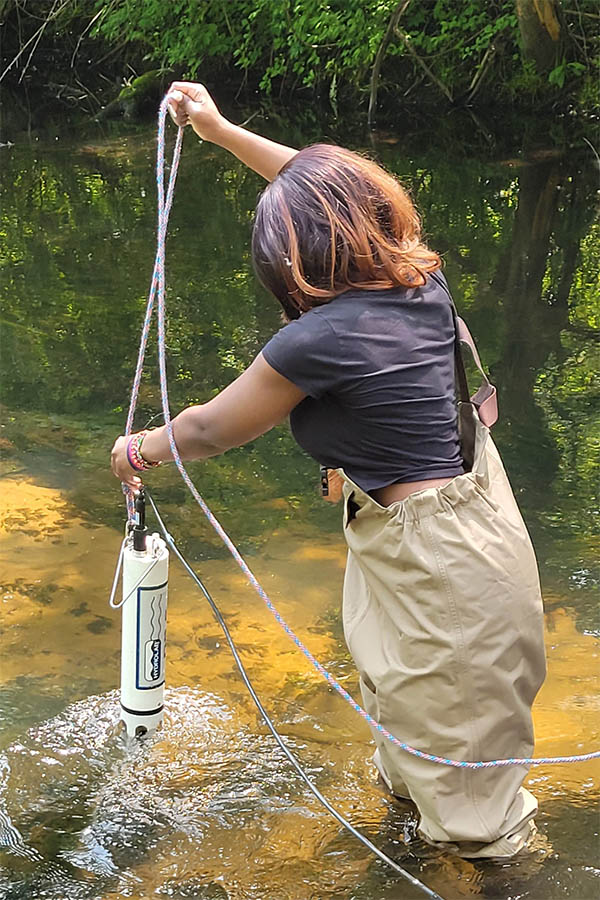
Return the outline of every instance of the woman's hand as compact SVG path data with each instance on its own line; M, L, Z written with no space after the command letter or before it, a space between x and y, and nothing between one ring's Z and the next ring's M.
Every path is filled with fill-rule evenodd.
M327 469L329 493L323 499L331 503L337 503L343 498L343 490L344 480L335 469Z
M168 94L168 107L173 121L181 127L191 124L194 131L203 139L216 144L231 152L246 165L271 182L286 163L296 154L296 150L277 143L247 130L242 126L235 125L222 116L207 90L202 84L185 82L172 82Z
M141 478L136 475L127 458L126 449L131 436L119 436L114 443L111 453L111 466L113 474L123 483L127 484L132 490L138 490L142 483Z
M218 142L218 135L227 121L221 114L206 88L201 83L173 82L168 90L168 107L173 121L180 127L190 124L199 137L207 141Z

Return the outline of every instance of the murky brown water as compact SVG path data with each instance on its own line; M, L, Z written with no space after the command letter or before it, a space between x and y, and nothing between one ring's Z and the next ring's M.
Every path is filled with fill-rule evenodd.
M243 687L217 624L199 593L174 560L170 566L166 726L149 742L127 746L118 730L119 620L106 603L121 535L122 503L107 469L107 450L120 425L134 354L152 250L151 134L56 150L44 146L14 155L6 176L15 189L2 239L6 294L4 428L1 480L0 774L0 896L6 900L177 897L241 900L412 900L420 895L368 855L307 793L273 744ZM506 354L512 344L509 294L482 290L481 311L472 284L487 281L493 246L497 270L519 231L515 175L498 164L473 164L477 172L460 194L481 203L480 229L459 237L456 223L465 213L453 191L422 194L429 230L445 237L459 299L495 369L505 416L497 436L537 547L544 585L549 675L535 705L536 755L579 753L600 746L598 632L595 627L594 532L595 428L588 331L596 313L587 286L596 248L592 223L577 238L580 255L570 277L577 287L562 318L528 297L539 324L521 328L521 348L545 343L546 353L526 362ZM404 829L415 821L410 806L390 801L375 783L368 728L314 673L222 550L172 472L164 470L153 477L163 516L222 608L259 694L290 745L324 793L377 844L448 899L470 897L587 900L599 894L598 819L600 764L533 768L526 783L540 800L539 823L546 849L533 859L500 867L444 856L419 863L403 845ZM193 468L196 479L281 612L320 660L358 697L356 678L340 632L340 599L345 553L336 512L316 498L314 466L294 448L284 428L246 449ZM258 185L209 148L184 148L180 211L174 211L174 235L199 233L200 265L174 246L170 333L174 405L209 395L245 364L277 324L277 312L252 285L247 258L248 213ZM574 236L547 225L558 250L544 249L541 279L564 278L551 268ZM501 190L514 192L511 206L485 230ZM146 413L156 410L155 381L148 380L142 397ZM201 194L214 207L212 220L196 221ZM522 190L551 175L536 170L522 180ZM443 162L429 159L430 179L444 176ZM462 266L467 240L476 261ZM551 177L566 185L573 175L559 172ZM519 404L510 394L519 383Z

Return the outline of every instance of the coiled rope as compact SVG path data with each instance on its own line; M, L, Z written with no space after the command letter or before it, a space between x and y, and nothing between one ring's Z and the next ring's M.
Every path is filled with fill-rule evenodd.
M600 750L578 755L547 757L513 758L473 761L457 760L424 752L397 738L365 711L313 655L282 617L230 538L198 492L182 462L175 442L169 404L166 368L165 335L165 249L168 221L172 203L182 144L183 128L178 129L170 170L166 196L164 184L165 158L165 128L168 102L165 96L159 108L156 174L158 203L157 250L142 332L126 427L126 435L131 433L154 305L157 298L158 356L162 409L172 455L181 476L202 511L231 554L250 583L279 624L315 669L342 698L371 726L393 744L409 754L427 761L446 766L469 769L485 769L510 766L535 766L582 762L600 758ZM129 519L133 514L133 502L131 492L125 487Z

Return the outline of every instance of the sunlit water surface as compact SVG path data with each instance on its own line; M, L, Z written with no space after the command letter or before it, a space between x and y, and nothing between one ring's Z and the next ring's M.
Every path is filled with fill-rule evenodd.
M106 604L123 525L122 497L108 470L108 449L122 425L154 249L153 132L149 127L131 136L97 134L85 141L48 139L3 149L1 260L3 385L0 678L0 895L4 900L187 897L215 900L412 900L419 895L345 833L305 790L258 719L208 607L185 573L171 561L166 716L163 730L142 743L127 743L118 726L119 618ZM545 595L549 675L534 708L538 755L577 753L598 747L597 502L599 435L594 334L599 322L597 283L600 231L594 220L594 176L582 155L520 154L513 159L457 157L389 134L374 149L411 186L422 210L431 243L444 252L450 281L499 388L502 419L494 431L538 552ZM223 609L257 690L289 744L323 792L372 840L449 900L468 897L588 900L600 891L597 808L600 768L592 763L532 769L526 782L540 800L541 851L530 859L500 867L443 856L419 862L403 839L414 829L414 810L388 798L376 784L368 729L321 681L240 575L169 467L149 477L170 528ZM279 323L274 303L254 284L248 254L251 213L261 182L220 151L186 138L169 248L169 353L173 408L209 397L245 367ZM317 656L356 697L358 683L341 634L340 600L345 554L336 510L318 500L316 466L297 449L284 426L242 450L191 468L198 484L283 614ZM153 354L142 392L139 425L159 410ZM360 148L361 137L336 136ZM295 134L297 143L321 136Z

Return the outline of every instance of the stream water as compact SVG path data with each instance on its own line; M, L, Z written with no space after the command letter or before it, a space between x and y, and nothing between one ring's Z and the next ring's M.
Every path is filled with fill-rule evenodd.
M1 148L0 270L2 351L0 709L0 897L4 900L99 900L160 897L247 900L415 900L420 894L370 856L305 790L276 749L240 682L221 633L196 588L173 560L171 564L165 725L152 739L127 745L118 727L119 619L106 603L123 528L123 497L109 470L109 449L123 425L154 251L154 127L90 131L83 137L59 131ZM297 144L325 136L374 153L412 188L431 244L444 254L448 279L499 390L501 418L494 432L539 556L546 610L548 676L535 707L536 755L579 753L600 747L598 705L598 472L600 421L597 400L600 230L595 214L597 171L585 145L564 153L550 145L506 157L490 148L471 154L451 142L435 147L425 135L342 135L313 126L284 133ZM414 826L414 810L388 798L376 784L369 730L319 679L245 582L171 467L166 466L148 478L170 529L220 605L260 695L288 742L323 792L376 843L448 900L465 897L592 900L600 889L598 851L600 767L596 762L531 769L526 783L539 798L544 850L527 860L499 866L443 856L417 861L403 840ZM168 246L168 346L172 407L205 400L238 375L279 325L277 305L255 284L249 257L249 228L261 180L222 151L186 135ZM300 451L283 425L251 445L190 468L198 486L290 624L349 691L357 696L357 680L341 632L340 601L345 554L337 509L319 500L317 466ZM154 350L142 388L138 425L157 413L159 403ZM277 133L276 125L258 120L252 126Z

